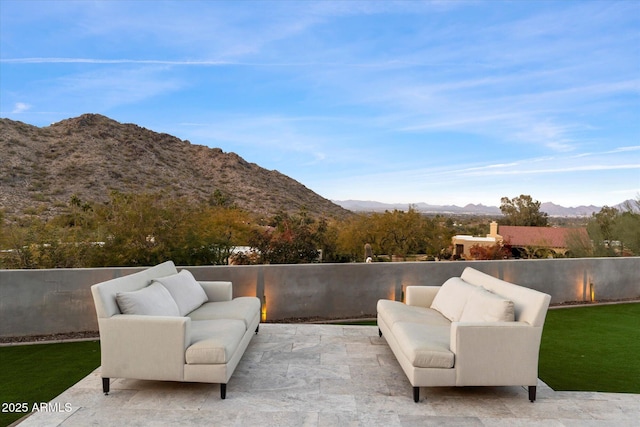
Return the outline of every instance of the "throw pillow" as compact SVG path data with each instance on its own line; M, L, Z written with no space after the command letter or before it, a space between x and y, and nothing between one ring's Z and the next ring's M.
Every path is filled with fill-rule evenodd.
M188 270L182 270L179 274L153 279L157 282L161 283L169 292L176 302L181 316L185 316L209 300L202 287Z
M463 311L460 321L463 322L506 322L515 320L515 310L513 302L503 297L493 293L479 286L476 291L469 297Z
M152 283L152 284L137 291L116 293L116 301L120 309L123 314L151 315L168 316L179 316L179 312L178 307L168 290L158 283Z
M431 308L437 310L445 317L451 321L459 321L468 297L478 287L468 283L457 277L452 277L445 282L437 293L431 305Z

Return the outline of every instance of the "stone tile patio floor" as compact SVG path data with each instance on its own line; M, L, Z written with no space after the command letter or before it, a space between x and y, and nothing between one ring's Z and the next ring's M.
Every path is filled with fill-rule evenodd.
M537 402L530 403L524 387L456 387L422 388L420 403L413 403L412 388L383 338L379 338L376 326L357 326L290 324L262 324L228 384L226 401L219 398L219 385L113 379L109 396L102 395L99 368L51 402L71 405L70 412L36 412L21 422L19 427L42 426L205 426L424 426L637 426L640 419L640 395L584 392L555 392L539 380Z

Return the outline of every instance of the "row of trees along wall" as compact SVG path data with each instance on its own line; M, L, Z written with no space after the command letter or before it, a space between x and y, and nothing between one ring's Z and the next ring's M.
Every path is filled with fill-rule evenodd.
M518 225L549 226L550 218L540 210L540 203L525 195L511 199L502 198L500 218L475 217L425 216L411 206L405 211L397 210L374 213L353 214L341 219L312 217L303 209L296 214L282 213L264 220L235 207L215 195L206 203L198 203L185 199L168 198L160 194L127 194L112 192L107 203L96 204L72 197L64 213L49 219L30 214L14 218L4 218L0 210L0 268L36 268L126 266L148 266L170 259L179 265L203 265L271 263L340 262L364 261L364 244L370 244L374 260L405 259L415 254L422 254L421 259L452 259L451 237L456 234L486 235L491 219L497 219L501 224ZM577 256L601 256L640 255L640 198L622 209L606 207L590 218L584 219L592 242L577 242L571 252ZM233 250L239 246L251 247L251 251L239 254Z

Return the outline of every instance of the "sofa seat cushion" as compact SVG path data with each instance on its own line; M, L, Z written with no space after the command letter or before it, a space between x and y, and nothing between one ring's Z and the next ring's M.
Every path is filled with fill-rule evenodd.
M432 303L431 308L439 311L444 316L453 322L459 321L468 298L476 290L477 286L466 282L458 277L452 277L445 282L437 293Z
M429 308L407 305L401 302L383 299L378 301L377 308L377 312L388 326L391 327L398 322L423 323L427 323L435 325L446 326L450 326L450 321L439 312Z
M405 355L414 367L427 368L454 368L455 355L450 349L450 325L436 325L419 323L401 322L396 322L392 328L393 334Z
M223 364L229 362L235 352L245 333L246 329L243 321L227 319L228 320L217 320L195 321L191 321L191 338L190 345L186 348L185 358L187 364Z
M238 297L230 301L214 302L207 302L187 315L194 321L224 319L243 320L246 329L260 312L261 305L260 300L256 297Z
M122 314L143 315L170 316L179 316L179 309L175 301L172 297L168 290L158 283L152 283L152 284L139 290L130 292L118 292L116 295L116 301Z
M202 287L188 270L183 270L177 274L153 279L157 282L161 283L168 290L178 306L181 316L185 316L192 311L200 306L208 300L206 293Z
M515 319L514 303L508 299L493 293L481 287L478 287L469 297L463 311L460 321L463 322L513 322Z

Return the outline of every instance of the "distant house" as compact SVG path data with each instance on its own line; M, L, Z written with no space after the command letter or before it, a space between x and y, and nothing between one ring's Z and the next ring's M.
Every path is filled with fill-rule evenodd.
M456 235L452 237L453 253L454 259L473 259L470 252L472 247L477 245L484 246L493 246L502 241L501 236L498 235L498 224L494 220L490 225L490 233L485 236L487 237L479 237L468 235Z
M578 239L581 241L589 241L589 239L586 228L541 227L519 226L499 226L499 232L504 242L509 244L512 248L512 252L516 257L535 258L553 257L557 255L566 255L569 248L571 239Z
M492 246L499 244L509 245L512 249L513 256L517 258L540 258L553 257L559 255L567 255L571 239L583 241L590 241L585 228L542 227L520 226L499 226L494 220L490 225L490 233L483 237L477 237L466 235L457 235L452 238L455 259L472 259L470 250L474 245L487 246Z

